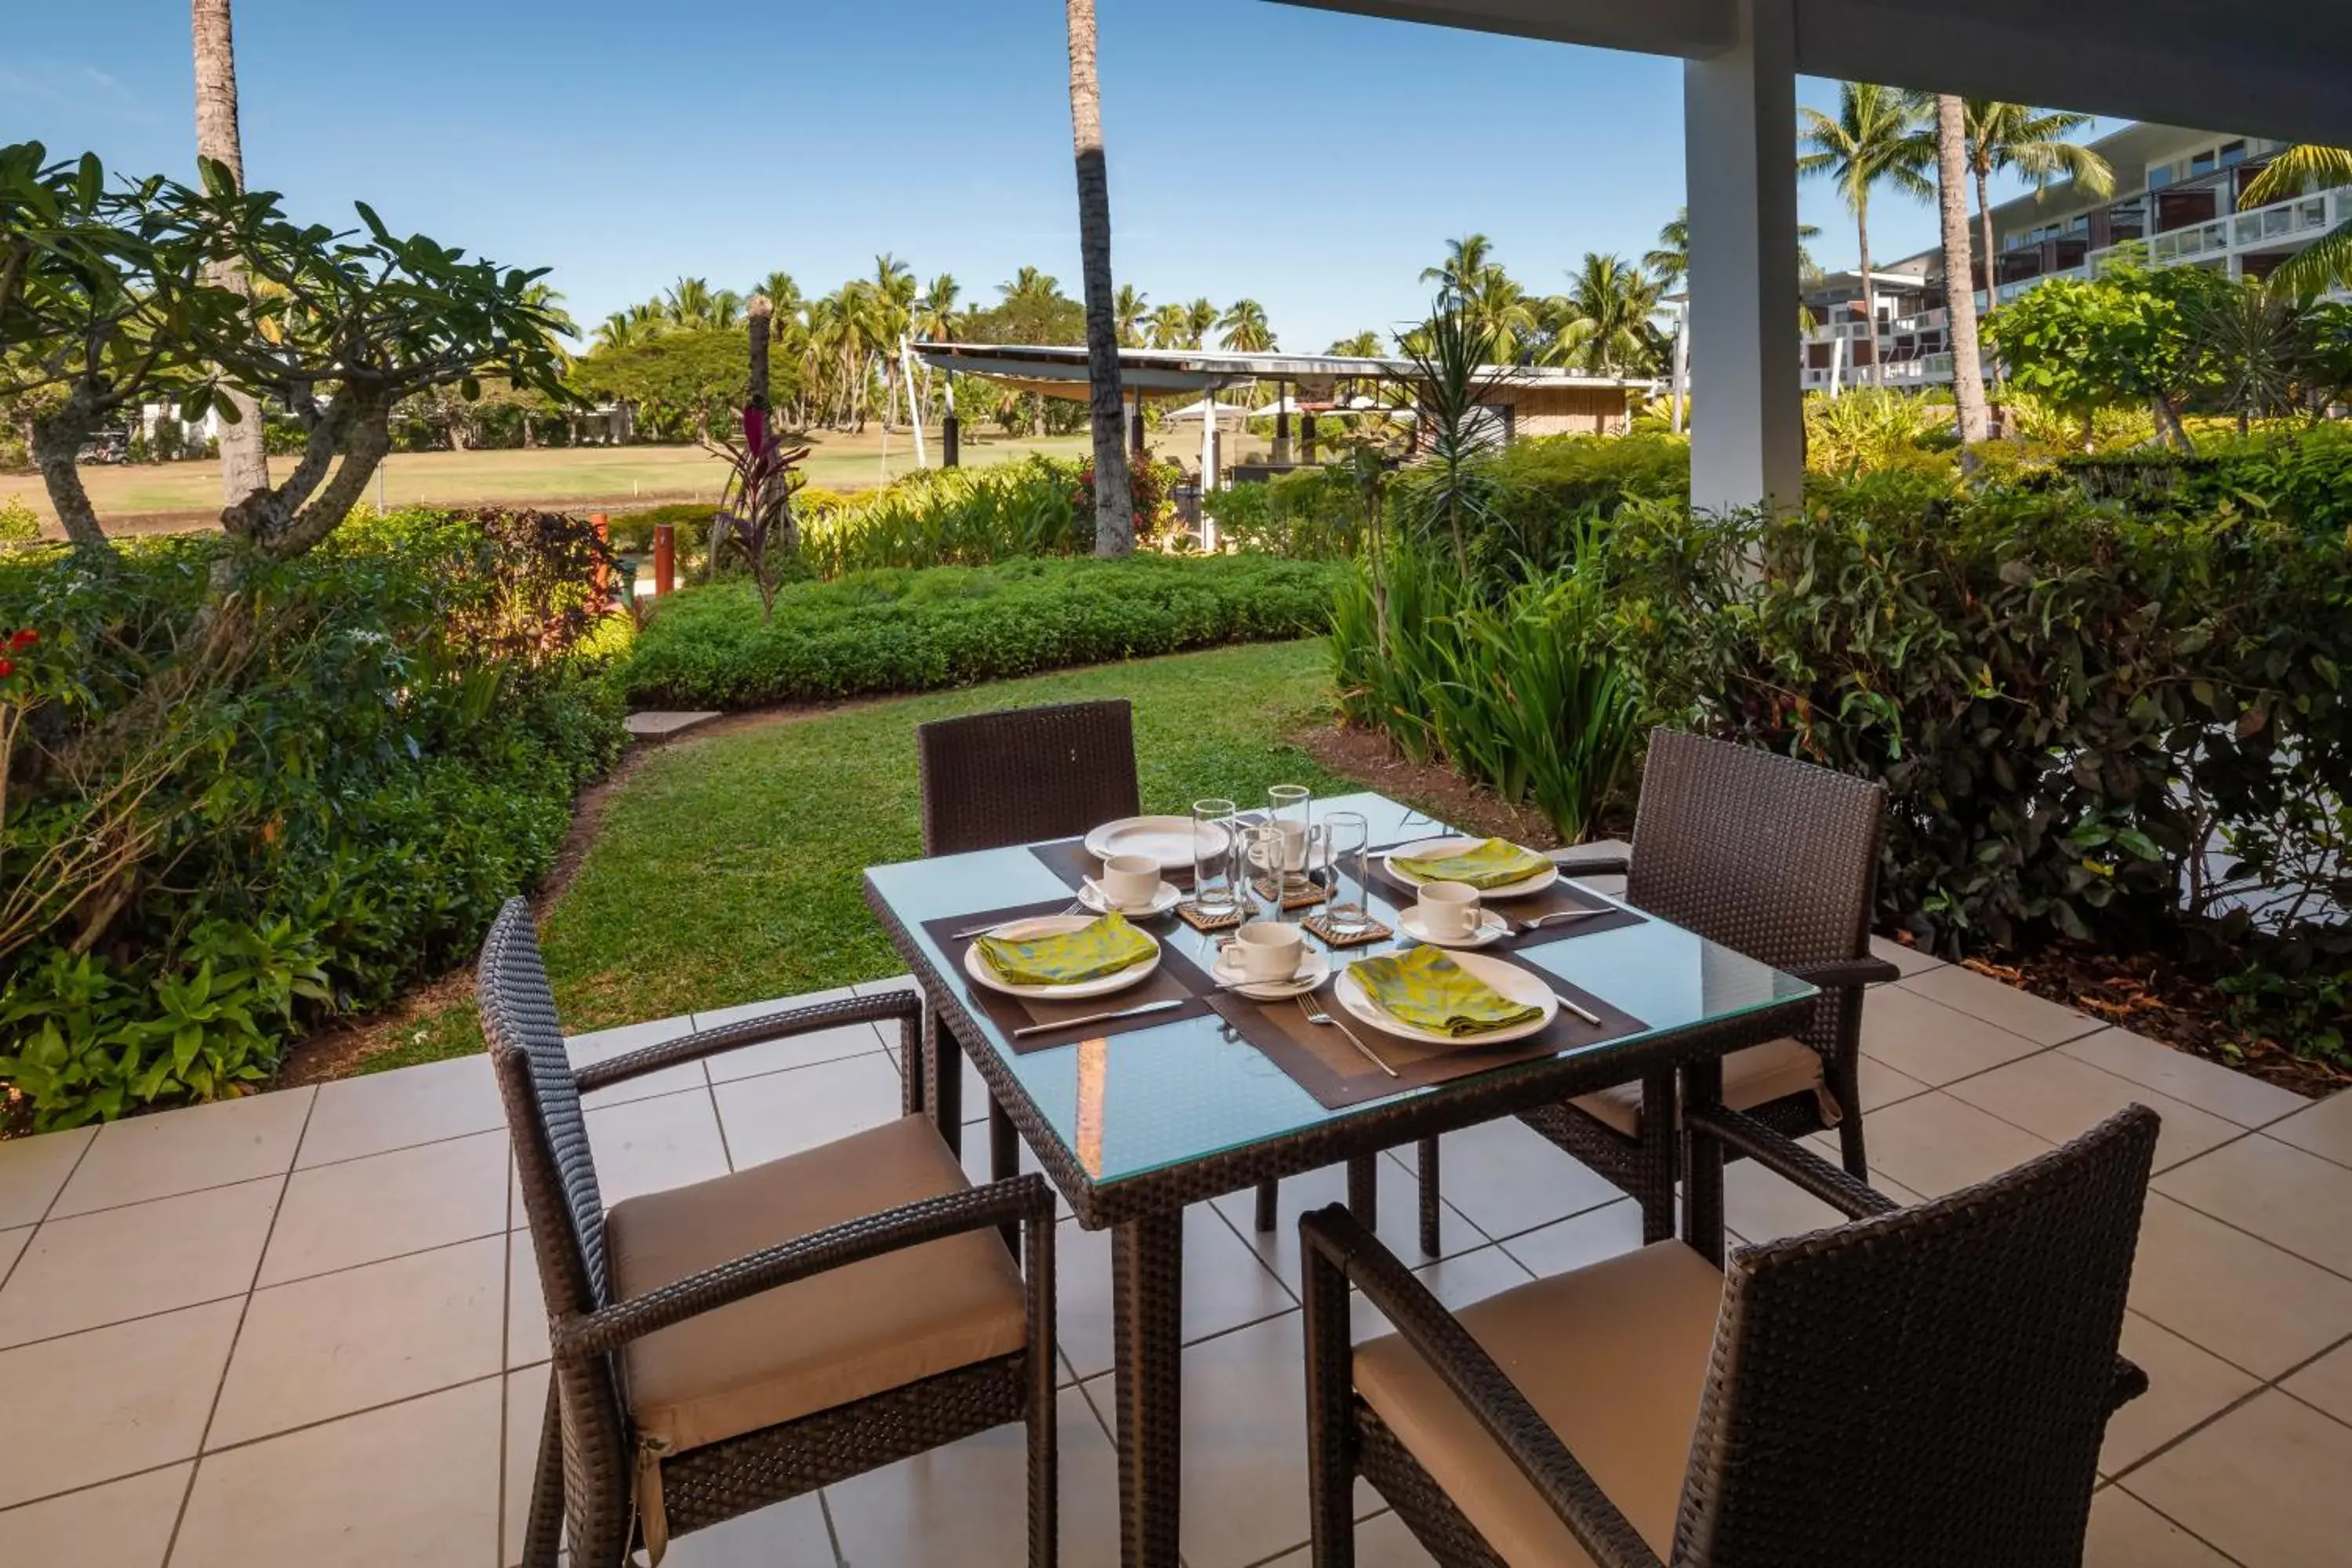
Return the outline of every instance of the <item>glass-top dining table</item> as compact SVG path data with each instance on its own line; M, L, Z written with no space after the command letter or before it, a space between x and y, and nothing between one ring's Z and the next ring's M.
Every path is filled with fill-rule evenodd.
M963 963L972 927L994 919L1069 910L1088 862L1074 843L1003 847L869 868L865 893L927 998L926 1062L908 1074L910 1105L927 1106L950 1146L961 1144L960 1045L990 1090L994 1173L1009 1176L1024 1142L1085 1227L1112 1229L1123 1560L1128 1568L1174 1568L1177 1559L1183 1207L1302 1172L1348 1163L1351 1205L1370 1208L1373 1156L1384 1150L1627 1082L1642 1081L1649 1108L1716 1101L1723 1055L1793 1032L1818 992L1810 984L1605 895L1561 884L1608 915L1509 938L1487 951L1542 976L1570 1008L1601 1021L1590 1030L1562 1011L1558 1032L1461 1061L1433 1052L1399 1079L1383 1076L1332 1026L1312 1026L1295 1005L1239 1003L1209 977L1223 935L1197 931L1171 913L1136 921L1163 944L1161 968L1143 988L1101 998L1088 1015L1148 997L1169 1002L1154 1015L1015 1037L1013 1029L1050 1010L1024 1011L971 983ZM1715 1259L1722 1258L1722 1150L1710 1139L1692 1138L1685 1182L1684 1239ZM1316 801L1315 813L1355 811L1368 818L1373 851L1449 831L1381 795L1362 794ZM1370 916L1397 931L1404 890L1374 875L1364 886ZM1399 1043L1345 1016L1327 984L1311 1000L1400 1066ZM1370 945L1326 952L1333 967L1415 945L1402 935Z

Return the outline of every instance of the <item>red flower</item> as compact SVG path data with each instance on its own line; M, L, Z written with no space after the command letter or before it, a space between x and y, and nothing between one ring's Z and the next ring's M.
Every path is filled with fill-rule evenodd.
M9 640L9 646L12 650L19 650L36 644L38 640L38 633L30 627L16 632Z
M0 658L0 679L5 679L13 675L15 667L13 661L5 658Z

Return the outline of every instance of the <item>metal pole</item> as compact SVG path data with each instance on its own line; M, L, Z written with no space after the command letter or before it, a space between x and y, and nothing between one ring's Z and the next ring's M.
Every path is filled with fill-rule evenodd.
M1202 405L1202 437L1200 488L1202 497L1201 532L1203 552L1213 552L1215 547L1215 527L1208 510L1208 497L1216 487L1216 389L1212 386L1205 390Z
M908 340L902 333L900 347L902 382L907 388L918 468L928 468L927 449L922 427L920 405L917 395L912 357Z
M1672 430L1679 436L1685 430L1689 355L1688 330L1689 324L1689 307L1686 301L1677 308L1674 350L1672 388Z

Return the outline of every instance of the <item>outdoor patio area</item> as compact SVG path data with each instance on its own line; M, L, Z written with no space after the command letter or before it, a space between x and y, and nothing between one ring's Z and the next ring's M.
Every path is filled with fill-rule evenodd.
M0 1563L121 1568L513 1563L547 1384L545 1325L488 1058L478 1057L0 1145ZM2352 1522L2352 1095L2318 1105L1884 942L1906 973L1866 1009L1864 1087L1876 1184L1896 1197L1940 1194L2007 1168L2137 1100L2165 1118L2124 1345L2155 1385L2112 1423L2088 1561L2138 1568L2339 1563ZM1182 1551L1191 1568L1305 1563L1307 1524L1296 1215L1342 1195L1339 1172L1284 1184L1281 1227L1254 1236L1247 1192L1188 1211ZM588 1121L607 1202L766 1161L898 1115L898 1065L882 1032L863 1024L681 1068L591 1100ZM675 1564L993 1564L1024 1559L1023 1435L1013 1426L674 1543ZM1635 1246L1634 1204L1514 1121L1448 1138L1444 1255L1421 1272L1453 1306ZM1064 1563L1116 1562L1108 1240L1066 1220L1060 1229ZM1729 1224L1750 1240L1830 1224L1830 1211L1744 1162L1729 1173ZM1409 1150L1382 1158L1382 1232L1404 1258L1418 1258ZM584 1063L765 1007L650 1022L572 1041ZM1391 1519L1363 1527L1363 1562L1383 1567L1428 1561ZM986 1137L965 1136L965 1163L984 1174ZM975 1080L963 1103L976 1120L986 1103Z

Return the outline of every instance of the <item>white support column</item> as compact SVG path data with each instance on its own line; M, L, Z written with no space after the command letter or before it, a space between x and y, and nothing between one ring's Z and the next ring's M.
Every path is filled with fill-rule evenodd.
M1686 427L1689 353L1690 303L1686 300L1675 308L1672 370L1672 429L1675 434L1683 434Z
M1213 552L1217 550L1215 523L1209 511L1209 498L1217 486L1216 439L1217 388L1212 385L1203 394L1202 437L1200 489L1200 538L1204 552Z
M1800 504L1803 479L1802 390L1795 319L1800 299L1796 174L1796 85L1793 0L1735 0L1742 37L1733 50L1685 63L1686 182L1690 210L1690 331L1707 344L1697 363L1692 397L1706 406L1706 418L1696 425L1692 458L1692 498L1698 508Z
M917 389L914 361L907 337L902 335L899 349L902 384L906 386L918 468L927 468L929 465L922 425L922 410Z

